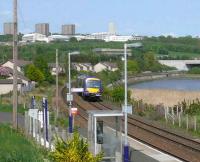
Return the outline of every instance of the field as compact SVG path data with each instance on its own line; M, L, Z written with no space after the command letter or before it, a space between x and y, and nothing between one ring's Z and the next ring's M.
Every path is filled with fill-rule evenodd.
M34 145L34 143L28 141L21 133L17 132L9 127L8 125L1 125L0 123L0 161L5 162L14 162L12 161L21 162L42 162L43 160L43 154L41 150Z
M153 89L155 90L147 89L133 89L131 93L131 98L133 98L137 100L142 100L146 103L155 105L162 104L166 106L173 106L177 104L179 103L177 102L181 102L185 99L187 102L188 100L191 101L197 99L195 98L200 98L200 94L199 92L191 91L183 91L173 90L169 90Z

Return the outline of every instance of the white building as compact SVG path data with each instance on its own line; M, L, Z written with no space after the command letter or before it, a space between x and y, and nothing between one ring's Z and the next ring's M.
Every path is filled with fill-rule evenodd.
M99 63L94 66L94 70L96 73L100 72L104 70L114 71L118 70L118 68L116 63L105 62L101 62Z
M116 35L117 31L116 33L116 27L114 23L112 22L109 23L108 32L111 33L109 34Z
M69 41L70 37L71 36L61 35L52 35L48 37L48 41L50 42L51 41Z
M22 67L23 67L32 63L32 61L18 60L17 61L17 70L20 72L22 72ZM13 61L14 60L10 60L1 65L3 67L8 67L12 69L13 69L14 64Z
M48 44L49 40L45 35L44 35L37 33L32 33L30 34L26 34L22 37L22 41L25 42L34 42L38 41L47 42Z
M0 79L0 95L9 93L9 92L13 91L13 80L11 79ZM22 87L22 81L20 80L18 80L18 91L20 91Z
M56 63L48 63L48 67L50 68L50 71L52 75L56 75ZM65 71L64 64L59 64L58 67L58 73L64 73Z
M93 71L93 67L91 63L72 63L73 67L76 71Z

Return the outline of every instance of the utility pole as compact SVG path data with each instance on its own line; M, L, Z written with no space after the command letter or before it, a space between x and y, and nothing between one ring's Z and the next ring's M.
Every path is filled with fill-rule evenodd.
M58 105L58 76L59 71L58 67L59 69L58 64L58 49L56 49L56 120L58 117L59 108Z
M14 5L13 10L13 65L14 63L13 68L13 127L16 128L17 128L17 103L18 105L17 98L17 66L18 50L18 45L17 47L18 39L18 31L17 26L18 28L17 17L17 0L13 0L13 7Z

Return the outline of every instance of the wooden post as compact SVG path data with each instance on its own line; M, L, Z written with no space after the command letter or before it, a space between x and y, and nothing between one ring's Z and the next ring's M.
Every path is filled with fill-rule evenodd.
M16 130L17 128L17 117L18 101L18 97L17 90L18 85L17 81L18 77L17 67L18 51L18 23L17 6L17 0L13 0L13 126Z
M37 132L38 128L37 123L37 119L34 119L34 132L36 140L37 142L37 135L38 133Z
M51 150L51 141L52 137L51 139L52 135L52 129L50 123L48 127L49 127L49 132L48 130L49 134L49 150Z
M39 132L38 130L39 134L39 142L41 146L41 135L42 137L41 132L41 123L38 119L38 126Z
M26 138L28 135L28 113L29 112L25 111L25 132Z
M178 118L179 123L179 127L181 127L181 113L179 113Z
M173 107L171 108L172 114L172 120L174 126L174 108Z
M43 122L43 134L44 146L46 149L46 132L45 123L45 119ZM44 114L44 111L43 112Z
M57 121L59 111L58 102L58 76L59 71L58 67L59 69L58 64L58 49L56 49L56 119Z
M198 130L197 129L197 124L196 121L197 123L196 117L195 115L194 118L194 131Z
M169 107L167 105L166 110L166 123L168 123L168 115Z
M188 130L189 126L189 119L187 118L189 118L187 113L186 118L186 130Z

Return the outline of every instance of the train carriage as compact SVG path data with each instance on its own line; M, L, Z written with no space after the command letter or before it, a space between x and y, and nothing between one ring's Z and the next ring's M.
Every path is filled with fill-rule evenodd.
M102 94L103 89L102 88L102 83L100 79L94 76L80 75L79 77L78 75L77 81L77 85L79 88L83 88L83 93L82 91L80 95L84 98L87 99L91 99L96 100L100 99L100 98Z

